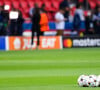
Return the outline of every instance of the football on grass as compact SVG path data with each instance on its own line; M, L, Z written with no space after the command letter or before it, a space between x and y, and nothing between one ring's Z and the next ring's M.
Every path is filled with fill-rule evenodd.
M89 75L88 85L91 87L98 87L99 85L98 77L95 75Z
M78 85L82 87L88 87L88 82L89 76L85 75L81 75L78 79Z
M99 76L93 75L88 75L90 76L85 75L81 75L78 79L78 85L82 87L96 87L100 86L100 74Z
M96 78L98 78L99 86L100 88L100 75Z

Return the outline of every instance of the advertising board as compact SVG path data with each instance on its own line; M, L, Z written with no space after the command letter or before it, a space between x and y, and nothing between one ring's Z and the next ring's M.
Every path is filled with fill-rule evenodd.
M100 47L100 37L64 37L63 40L63 47L65 48L78 47Z
M37 45L37 39L35 36L34 41L32 46L31 43L31 37L8 37L7 42L8 40L8 44L6 44L8 48L8 50L23 50L34 49L32 50L36 49ZM62 37L58 36L41 36L40 38L40 42L39 49L62 49Z
M0 50L6 50L6 37L0 37Z

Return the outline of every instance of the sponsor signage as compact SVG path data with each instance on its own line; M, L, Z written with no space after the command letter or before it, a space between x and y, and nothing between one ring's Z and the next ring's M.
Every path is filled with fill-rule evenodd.
M6 38L4 37L0 37L0 50L6 50Z
M65 48L78 47L100 47L100 37L73 37L67 38L69 37L64 37L63 40L63 47Z
M13 37L8 37L8 47L9 45L8 50L21 50L22 48L22 37L15 37L11 36Z
M61 49L62 47L62 37L56 36L57 37L53 36L43 37L41 35L40 40L41 40L40 43L39 49Z
M37 39L35 37L34 41L34 45L31 46L31 37L8 37L8 42L7 47L8 45L8 50L22 50L35 49L37 45Z
M34 41L32 46L31 43L31 37L23 37L22 40L22 50L35 49L36 49L37 43L37 38L35 36Z
M32 46L31 43L31 37L9 37L7 38L8 44L6 44L8 48L8 50L25 50L32 49L36 49L37 45L37 39L35 36L34 41ZM62 49L62 37L56 36L57 37L53 36L41 36L40 38L40 42L39 49Z

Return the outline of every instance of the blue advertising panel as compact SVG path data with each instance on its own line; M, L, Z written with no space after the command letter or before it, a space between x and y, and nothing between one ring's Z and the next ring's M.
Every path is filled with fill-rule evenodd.
M6 44L5 37L0 37L0 50L6 50Z

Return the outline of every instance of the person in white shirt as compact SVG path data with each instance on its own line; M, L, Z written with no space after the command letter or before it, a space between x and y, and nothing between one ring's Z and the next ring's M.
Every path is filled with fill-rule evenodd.
M57 32L57 36L62 35L63 35L63 31L65 27L65 23L66 19L64 17L65 9L64 8L60 8L60 9L55 15L55 19Z

